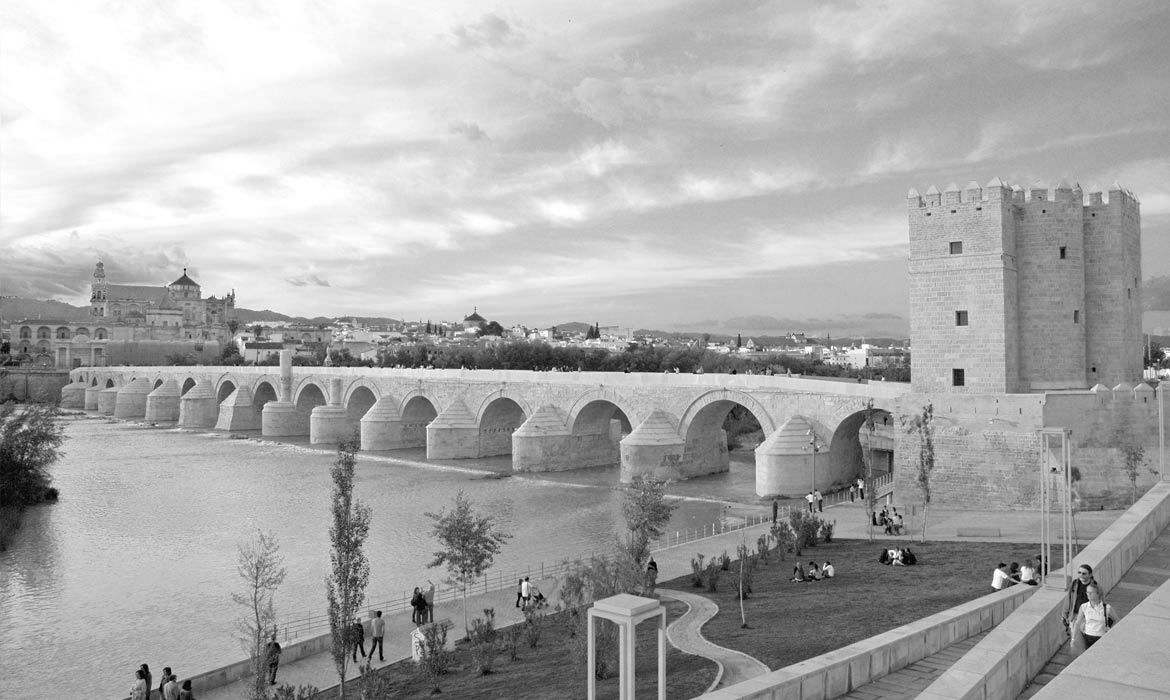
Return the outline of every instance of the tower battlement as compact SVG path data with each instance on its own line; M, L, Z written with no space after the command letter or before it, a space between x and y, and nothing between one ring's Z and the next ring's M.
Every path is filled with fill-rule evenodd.
M1139 378L1141 363L1140 281L1140 203L1133 194L1116 183L1105 191L1084 192L1080 185L1063 180L1053 186L1037 181L1025 187L995 178L983 186L973 180L962 187L952 181L942 192L933 184L922 195L915 188L908 192L910 299L915 390L924 392L983 393L1016 393L1087 388L1102 383L1114 385Z
M923 195L913 188L908 192L908 209L930 209L954 206L980 205L990 202L1006 201L1020 205L1037 205L1043 202L1066 203L1078 202L1087 207L1107 205L1136 211L1141 204L1134 194L1115 183L1105 191L1097 190L1084 193L1079 183L1070 184L1063 180L1053 188L1039 181L1026 187L1006 183L996 177L983 187L973 180L961 188L956 183L950 183L943 192L932 184Z

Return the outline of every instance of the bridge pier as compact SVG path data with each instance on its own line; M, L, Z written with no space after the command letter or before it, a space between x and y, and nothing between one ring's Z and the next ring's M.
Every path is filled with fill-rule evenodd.
M456 399L426 427L427 443L427 459L462 459L479 457L479 429L474 416L461 399Z
M676 481L688 478L683 469L683 458L687 443L678 435L677 430L666 413L662 411L652 411L646 419L620 442L621 482L628 483L638 476L644 474L660 481Z
M93 386L88 386L85 391L85 398L84 409L88 411L96 411L98 408L98 401L99 395L103 388L95 385Z
M179 427L191 429L210 429L214 427L218 418L218 404L213 389L208 378L200 378L190 390L180 398Z
M574 468L571 431L566 427L566 417L557 407L547 404L539 407L511 436L513 471L533 472L566 470Z
M80 380L76 380L61 388L61 396L60 407L63 409L85 409L85 392L87 388L86 384Z
M369 451L400 449L405 447L401 415L394 399L390 396L382 396L366 413L360 420L361 444L362 450Z
M178 422L180 415L180 392L178 384L174 377L168 377L164 382L146 397L145 420L152 423L169 423Z
M765 498L779 496L799 496L817 488L826 488L833 482L828 451L822 450L818 459L815 486L813 471L814 454L809 446L811 426L803 416L793 416L756 448L756 494Z
M114 417L121 419L140 419L145 417L146 409L146 401L151 389L149 381L141 378L136 378L118 390L114 411Z
M97 397L97 410L99 414L112 416L115 412L117 403L117 394L120 388L114 387L99 390Z
M256 430L261 428L260 417L254 406L252 391L246 386L241 385L219 405L215 429L229 431Z
M329 381L329 395L327 405L314 407L310 415L310 444L338 444L350 438L358 426L353 424L349 419L348 413L341 403L341 379L334 378Z

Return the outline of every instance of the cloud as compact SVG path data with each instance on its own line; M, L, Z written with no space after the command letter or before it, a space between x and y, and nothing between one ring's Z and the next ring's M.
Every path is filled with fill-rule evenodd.
M471 141L490 140L484 130L477 124L473 122L463 121L455 121L450 124L448 128L448 132L454 134L463 136Z
M292 286L301 287L309 286L330 287L329 281L322 279L315 275L310 275L306 277L296 277L286 278L285 281Z
M451 30L453 44L458 50L465 51L486 47L494 49L515 48L522 47L526 42L525 36L504 19L493 13L489 13L482 16L478 22L454 26Z

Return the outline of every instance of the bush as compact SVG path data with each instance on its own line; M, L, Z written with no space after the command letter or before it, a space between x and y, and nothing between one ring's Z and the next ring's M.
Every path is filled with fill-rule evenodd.
M822 520L820 525L819 532L819 539L825 543L831 543L835 526L835 521Z
M447 670L450 661L449 654L446 648L447 630L443 625L431 624L421 627L423 633L422 646L418 668L419 673L430 683L433 691L439 691L439 679Z
M769 536L767 533L761 534L757 540L757 552L759 556L759 560L766 564L768 559L769 545Z
M731 559L728 555L726 550L721 554L719 559L722 571L728 571L731 563Z
M697 554L697 559L692 558L690 563L692 570L691 580L693 587L700 588L703 586L704 574L705 569L704 565L705 555L701 554Z
M309 685L294 686L281 683L272 692L271 700L313 700L320 692L315 686ZM377 674L369 674L363 673L362 682L363 693L366 688L367 677L371 677L373 684L379 684ZM389 682L381 681L379 686L389 691ZM371 693L366 693L366 697L380 697Z
M817 545L821 521L815 514L800 510L795 510L790 516L791 527L795 536L795 551L798 557L804 547L813 547Z
M525 613L525 624L523 628L524 637L529 647L535 649L538 645L543 629L545 622L545 614L542 612L531 610Z
M488 608L483 611L485 617L472 620L471 627L469 631L469 639L472 646L472 657L475 670L481 675L487 675L492 672L492 668L497 651L495 643L497 635L494 626L494 608Z
M723 570L719 559L712 556L709 560L704 573L706 586L708 592L717 592L717 586L721 571Z
M745 545L739 545L737 551L741 564L739 578L737 582L741 584L741 595L744 600L748 599L752 589L753 571L756 565L757 555L751 553Z

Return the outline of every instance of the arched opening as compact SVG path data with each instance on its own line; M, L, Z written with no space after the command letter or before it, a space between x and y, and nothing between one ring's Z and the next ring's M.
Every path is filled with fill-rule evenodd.
M586 404L577 414L570 428L572 439L571 451L573 458L581 467L616 466L621 462L620 443L623 438L631 433L633 429L631 421L626 413L615 403L599 399Z
M729 449L733 443L738 447L735 461L737 470L742 469L754 475L755 464L753 450L764 438L760 418L754 414L751 408L731 399L717 399L700 408L691 419L686 431L683 461L686 471L696 475L731 471L732 460Z
M253 394L253 405L259 414L263 409L264 405L269 402L278 400L278 396L276 388L269 381L262 381L256 385Z
M221 404L236 391L236 386L232 381L228 380L222 383L217 390L216 403Z
M894 421L890 411L874 407L872 411L873 419L872 431L866 423L866 411L859 411L848 416L839 424L833 436L832 444L833 463L842 467L846 473L846 478L865 477L867 461L872 460L874 478L884 477L892 473L894 461Z
M309 383L304 386L297 397L295 405L297 414L304 418L305 434L308 434L309 421L313 409L319 406L326 405L327 401L324 393L320 387L313 383Z
M362 418L376 402L376 398L372 390L364 386L359 386L352 392L347 403L346 408L348 420L356 427Z
M111 379L107 379L104 388L111 388L115 387L115 382Z
M512 433L524 423L526 416L522 408L513 400L505 397L501 397L492 401L485 409L479 426L479 455L485 457L512 454Z
M428 399L422 396L414 396L408 400L401 412L402 444L403 448L426 447L426 427L437 417L438 413L433 403Z
M159 379L156 379L152 387L152 389L156 389L162 385L163 384L163 380L161 378L157 378Z
M188 377L183 383L181 389L180 396L184 395L192 389L196 384L196 379Z

